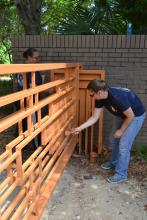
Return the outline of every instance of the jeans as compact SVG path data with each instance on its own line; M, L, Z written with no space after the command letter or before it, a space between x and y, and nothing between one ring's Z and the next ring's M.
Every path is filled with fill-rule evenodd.
M117 139L113 136L116 130L120 128L122 123L124 119L118 118L120 117L115 117L114 121L110 135L110 144L112 149L110 157L110 161L115 167L115 174L123 178L127 178L128 167L130 159L130 151L136 136L137 136L138 133L142 126L146 116L146 113L138 117L137 118L136 116L128 127L124 132L120 139Z

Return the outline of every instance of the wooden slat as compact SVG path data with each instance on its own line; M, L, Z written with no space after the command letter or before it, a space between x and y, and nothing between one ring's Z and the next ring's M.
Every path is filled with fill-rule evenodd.
M75 63L76 64L72 63L48 63L44 64L40 63L42 64L0 64L0 75L13 74L28 72L37 71L51 70L58 69L75 68L79 64Z
M35 112L42 108L48 104L56 100L61 97L64 97L65 96L65 92L63 92L59 94L55 94L50 97L47 98L41 101L40 101L38 105L33 107L34 108L28 108L27 110L23 111L19 111L12 114L2 119L1 118L0 131L1 132L4 130L17 123L17 121L19 121L30 115L31 115ZM71 87L70 91L68 91L69 93L72 92L73 89Z
M1 97L0 98L0 107L2 107L3 106L11 103L28 97L37 93L39 93L51 88L61 85L68 82L66 81L68 80L57 80L59 81L52 82L42 85L35 87L37 88L25 90L18 92L8 95ZM67 81L71 81L74 79L72 78L71 78Z
M63 172L74 150L76 141L75 138L76 137L72 137L69 143L66 147L63 153L60 157L57 164L54 167L46 182L48 182L47 183L42 194L42 196L40 196L38 203L39 213L38 211L38 216L32 215L30 216L30 220L38 220L40 218L43 211L48 201L48 200L51 196L55 188L55 187L59 180L61 175Z

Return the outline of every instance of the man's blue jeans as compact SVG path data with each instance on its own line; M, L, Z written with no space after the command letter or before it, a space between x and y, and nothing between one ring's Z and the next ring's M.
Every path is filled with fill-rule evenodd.
M138 117L135 117L131 123L125 131L120 139L117 139L113 136L116 130L120 128L122 123L123 123L123 119L119 118L120 117L115 117L110 136L110 144L112 149L110 158L110 162L114 165L115 165L115 174L123 178L127 178L128 164L129 166L130 156L130 151L136 136L141 128L145 119L146 115L146 113L144 113L144 114Z

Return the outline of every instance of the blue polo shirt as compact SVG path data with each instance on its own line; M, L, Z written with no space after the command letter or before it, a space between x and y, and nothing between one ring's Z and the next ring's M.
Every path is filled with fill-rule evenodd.
M134 113L135 117L141 116L144 112L145 114L145 109L143 104L137 95L133 92L126 88L113 87L109 87L108 90L108 98L106 99L99 100L95 100L95 106L96 108L100 108L104 107L110 112L114 115L118 116L119 117L123 118L127 117L122 113L126 110L131 107Z

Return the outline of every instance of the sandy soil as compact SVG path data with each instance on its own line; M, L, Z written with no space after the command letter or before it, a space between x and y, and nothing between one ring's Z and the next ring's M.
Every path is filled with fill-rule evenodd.
M139 182L135 178L130 178L126 182L117 184L111 184L106 181L106 177L112 174L112 171L103 171L95 164L89 164L89 161L82 158L71 157L72 158L63 174L57 187L42 216L41 220L146 220L147 218L147 181Z

